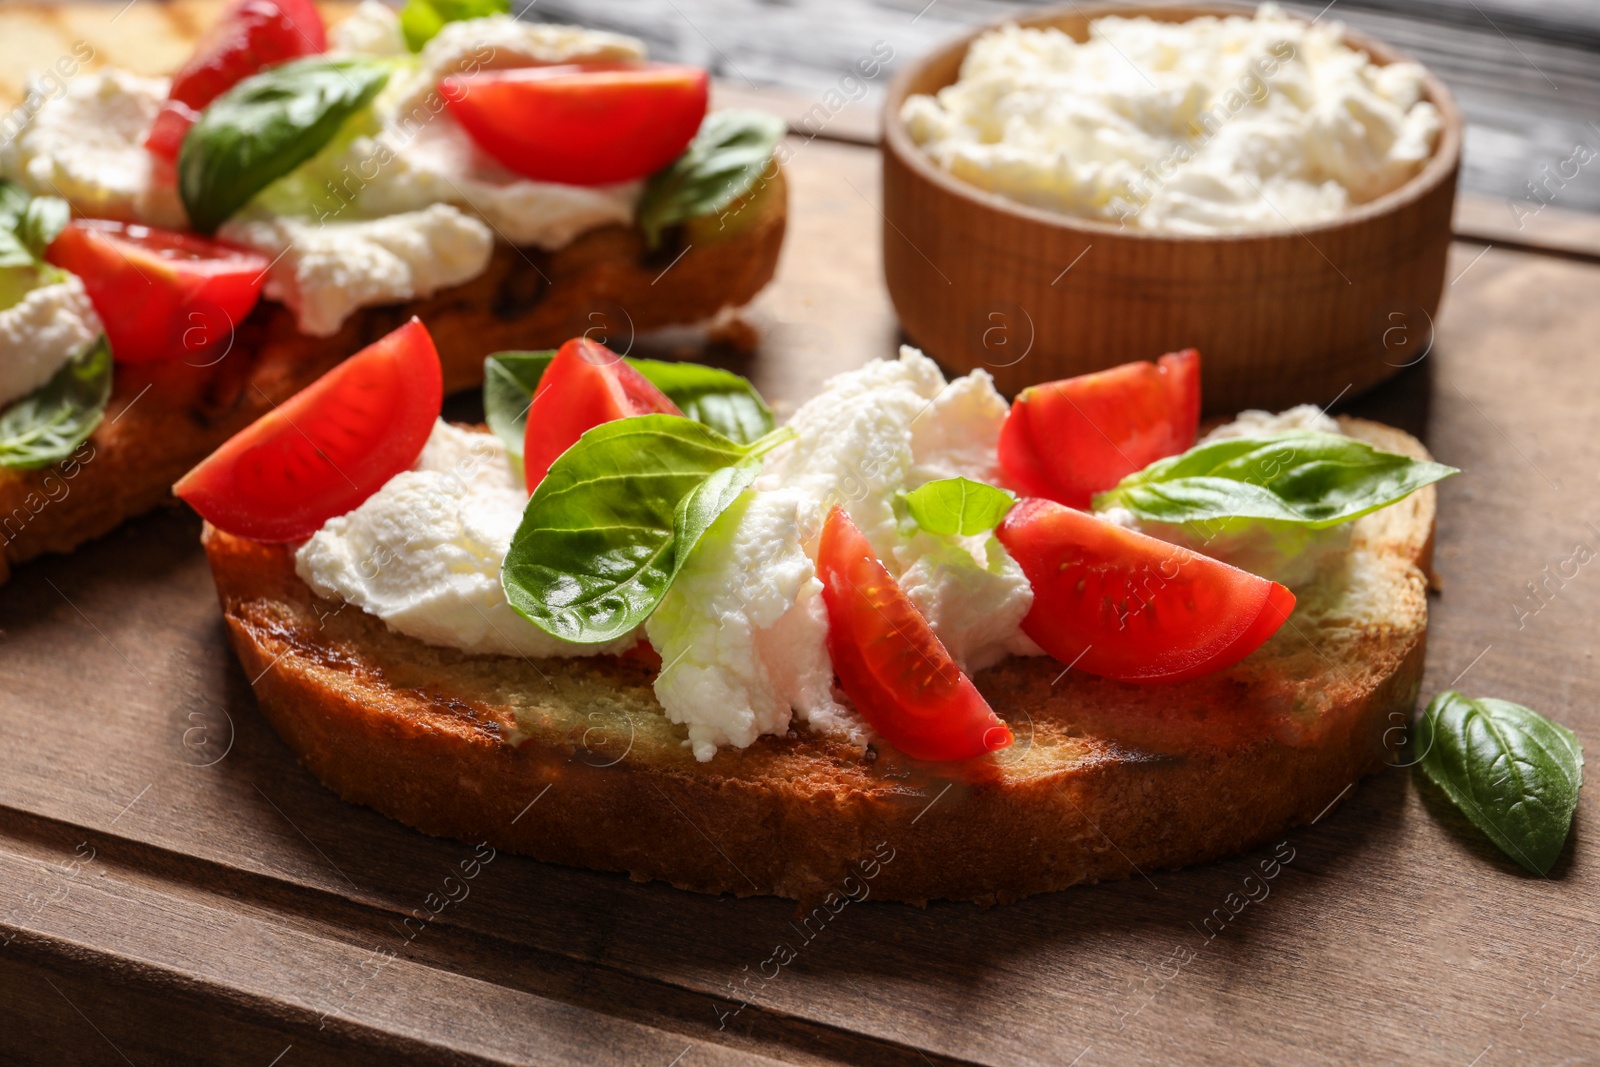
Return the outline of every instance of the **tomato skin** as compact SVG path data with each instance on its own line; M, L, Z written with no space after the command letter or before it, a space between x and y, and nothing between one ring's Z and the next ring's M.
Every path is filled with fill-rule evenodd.
M147 136L144 147L162 160L175 161L187 132L205 106L241 80L271 66L306 55L320 53L326 50L326 33L320 16L311 0L236 0L203 37L189 60L173 78L168 98Z
M827 645L842 688L871 726L909 757L926 760L967 760L1011 745L1013 735L951 658L925 619L874 555L870 545L840 506L834 505L827 518L818 544L817 571L829 619Z
M182 143L189 130L198 119L200 111L180 101L168 99L158 113L144 142L146 150L156 157L161 174L175 176L171 169L181 149Z
M46 260L78 276L103 322L115 358L122 363L143 363L197 354L231 342L232 330L248 315L259 299L270 260L256 252L194 235L135 224L93 219L73 220L47 249Z
M1232 666L1262 644L1287 620L1296 600L1287 588L1210 558L1043 499L1030 498L1013 508L997 531L997 537L1026 573L1034 592L1034 604L1022 625L1023 631L1055 659L1097 675L1128 682L1167 683L1198 677Z
M531 494L548 472L549 467L588 430L609 421L640 414L682 414L675 404L647 379L608 348L583 336L564 342L542 376L529 409L524 442L524 470L528 490Z
M1198 351L1189 349L1163 356L1156 362L1135 362L1099 372L1031 387L1017 396L1002 430L999 452L1002 470L1009 484L1023 494L1050 499L1075 508L1088 508L1094 493L1110 489L1123 478L1157 460L1186 450L1194 444L1200 412L1200 368Z
M353 510L396 475L412 466L431 433L442 406L442 370L434 343L419 319L414 319L352 356L227 441L175 484L172 490L215 527L235 535L263 542L291 542L311 536L329 519Z
M80 219L71 222L47 249L46 260L78 276L102 320L116 360L126 363L143 363L200 353L231 338L233 328L247 316L259 299L269 261L258 253L214 240L158 228L106 220Z
M478 146L510 170L531 179L580 186L608 184L644 178L677 159L697 132L708 108L708 73L701 68L653 63L592 63L483 71L441 79L439 88L453 115Z

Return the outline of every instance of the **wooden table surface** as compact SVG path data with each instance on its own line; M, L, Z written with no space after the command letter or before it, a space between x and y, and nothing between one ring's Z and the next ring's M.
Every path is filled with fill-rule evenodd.
M132 523L72 556L25 565L0 592L0 911L0 1062L77 1064L638 1063L662 1067L763 1062L920 1064L1293 1063L1397 1062L1475 1067L1592 1062L1600 1052L1600 915L1592 787L1584 794L1566 857L1548 879L1523 875L1400 767L1365 780L1324 819L1255 854L1036 898L1011 906L854 904L808 941L789 901L708 897L431 839L334 797L303 770L263 721L226 643L193 517L176 509ZM1493 202L1464 202L1444 309L1436 327L1372 357L1415 363L1385 388L1335 407L1400 424L1466 473L1443 484L1426 695L1451 685L1541 708L1600 752L1599 569L1587 565L1536 601L1527 591L1583 544L1600 548L1600 383L1591 354L1600 323L1600 221L1573 214L1536 232L1498 233ZM842 117L824 138L791 141L792 228L777 282L747 312L763 338L755 355L711 354L755 379L784 413L832 373L890 353L899 338L880 279L877 157L868 114ZM1283 866L1264 896L1232 914L1245 878L1274 856ZM724 98L760 101L798 118L809 100L733 89ZM797 954L774 978L760 969L780 943ZM445 876L465 869L473 877L447 896Z

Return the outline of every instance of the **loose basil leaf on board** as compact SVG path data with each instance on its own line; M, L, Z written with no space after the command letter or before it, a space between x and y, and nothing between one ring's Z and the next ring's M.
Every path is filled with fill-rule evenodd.
M533 494L500 572L504 591L512 607L550 635L582 645L618 639L640 625L656 607L706 529L757 475L761 456L791 435L781 431L751 445L737 443L692 420L668 415L647 415L612 421L593 428L557 460Z
M1419 765L1465 815L1511 858L1533 873L1546 875L1556 861L1566 840L1582 782L1583 751L1574 733L1525 706L1492 698L1469 698L1455 691L1444 691L1433 699L1419 723L1414 743L1421 753Z
M70 207L65 200L51 196L35 197L12 181L0 179L0 267L23 267L36 266L43 261L45 250L70 220Z
M388 81L390 67L379 60L353 58L331 59L318 56L290 62L245 79L207 106L184 140L178 160L178 188L193 228L208 235L263 189L313 156L336 135L345 121L370 103Z
M67 458L86 440L101 421L111 392L113 361L107 340L102 336L58 370L50 380L0 413L0 468L39 469Z
M673 401L684 415L709 427L739 443L751 443L770 432L775 424L771 411L748 380L731 372L698 364L629 358L625 361L642 374ZM487 422L514 457L522 457L527 411L540 379L554 356L554 351L537 352L500 352L487 357L485 364L484 404Z
M1397 501L1424 486L1460 472L1454 468L1376 449L1369 444L1340 435L1303 430L1266 436L1228 439L1200 445L1182 454L1159 461L1126 478L1113 489L1093 498L1097 512L1117 505L1128 509L1142 521L1173 524L1241 519L1273 520L1321 529L1347 522Z
M650 247L657 247L666 228L698 216L716 214L752 190L767 168L776 147L788 129L782 119L760 111L724 110L709 113L682 156L647 180L636 215Z
M990 485L960 477L929 482L902 495L909 514L923 530L934 534L970 536L988 532L997 527L1017 501L1010 493Z
M400 23L408 48L413 52L419 52L447 23L508 13L510 9L509 0L407 0L400 13Z

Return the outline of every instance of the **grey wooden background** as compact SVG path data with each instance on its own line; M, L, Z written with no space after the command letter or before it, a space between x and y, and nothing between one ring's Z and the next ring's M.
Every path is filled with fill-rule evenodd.
M1579 142L1600 153L1600 0L1335 0L1331 3L1288 3L1283 6L1313 16L1336 19L1405 50L1440 74L1457 95L1468 122L1462 183L1464 190L1506 201L1528 196L1526 185L1570 157ZM894 48L896 65L970 26L1034 6L1002 0L535 0L525 6L530 17L616 29L646 39L656 57L700 63L731 83L790 89L821 96L879 40ZM1600 161L1597 157L1554 193L1553 206L1600 213ZM882 76L866 88L875 105L888 79Z

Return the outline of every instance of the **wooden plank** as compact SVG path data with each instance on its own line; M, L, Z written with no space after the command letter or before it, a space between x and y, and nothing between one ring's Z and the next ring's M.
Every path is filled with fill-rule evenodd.
M1274 879L1259 873L1274 849L1197 868L1071 891L985 912L963 905L856 904L808 936L789 902L708 897L500 856L359 995L332 1037L314 1027L350 966L417 908L468 852L338 801L300 769L262 721L226 647L192 518L176 511L138 522L75 555L22 568L0 596L0 932L0 983L45 1039L66 1039L74 1020L40 982L49 977L137 1063L170 1059L176 1046L226 1062L231 1030L193 1028L194 1005L241 1022L239 1046L254 1056L280 1037L301 1052L352 1055L367 1042L480 1061L592 1061L616 1046L665 1064L686 1046L698 1057L894 1063L1337 1062L1367 1059L1482 1066L1557 1059L1600 1040L1596 863L1581 834L1596 802L1585 794L1572 857L1550 880L1529 879L1437 810L1403 770L1365 781L1321 823L1290 834ZM1421 433L1441 457L1468 472L1444 485L1428 692L1453 684L1532 703L1591 739L1600 735L1592 641L1600 615L1586 568L1518 628L1517 597L1589 532L1600 386L1582 367L1600 315L1590 300L1600 273L1594 266L1460 245L1436 342L1413 371L1351 406ZM820 139L792 145L793 232L776 283L745 315L763 336L755 353L714 352L719 361L751 374L787 411L829 374L892 351L896 331L879 278L876 155ZM33 912L26 896L55 896L80 840L98 850L61 899ZM1226 904L1252 874L1268 895L1232 916ZM778 943L795 948L795 961L768 977ZM598 1035L587 1048L576 1040L574 1022ZM688 343L652 337L641 352ZM85 1021L73 1041L100 1042Z
M1456 236L1485 244L1590 260L1600 260L1600 216L1536 203L1531 206L1520 198L1499 200L1464 194L1458 198L1454 226Z
M690 1052L705 1062L751 1062L747 1055L524 992L513 961L492 980L467 973L473 969L408 959L444 907L468 907L472 888L495 875L493 851L455 845L456 862L432 872L440 893L458 898L439 906L419 896L413 915L342 926L336 933L277 915L257 901L244 902L195 884L174 882L117 859L117 839L95 833L66 853L9 837L0 859L0 910L26 913L29 924L4 949L26 960L68 956L99 979L76 997L53 990L105 1044L126 1057L154 1062L174 1052L174 1031L129 1019L107 981L145 991L205 989L204 1001L260 1032L245 1051L219 1029L215 1049L252 1055L296 1044L305 1050L342 1046L392 1058L447 1055L457 1062L566 1064L592 1058L598 1049L640 1062L663 1062ZM98 1047L83 1027L73 1027L85 1046Z

